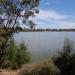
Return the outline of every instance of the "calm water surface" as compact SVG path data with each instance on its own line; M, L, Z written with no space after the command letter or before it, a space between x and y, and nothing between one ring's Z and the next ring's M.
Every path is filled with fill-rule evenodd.
M20 32L16 34L15 33L14 37L17 44L20 44L22 41L23 40L27 46L29 51L31 54L33 61L37 61L43 59L48 59L49 57L54 55L57 54L58 50L61 50L63 46L64 42L65 37L66 38L69 38L71 40L75 43L75 36L75 32ZM75 45L74 43L74 48L75 46Z

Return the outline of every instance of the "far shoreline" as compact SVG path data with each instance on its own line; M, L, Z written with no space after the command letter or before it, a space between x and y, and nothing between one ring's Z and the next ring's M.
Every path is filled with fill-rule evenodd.
M36 30L32 29L21 29L23 30L19 30L17 31L24 32L75 32L75 29L47 29L49 30L45 29L34 29Z

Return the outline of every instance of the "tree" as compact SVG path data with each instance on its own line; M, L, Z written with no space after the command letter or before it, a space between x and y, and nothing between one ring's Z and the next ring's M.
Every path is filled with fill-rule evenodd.
M35 30L35 25L36 25L33 21L29 21L30 28Z
M0 0L0 29L1 27L3 31L0 33L0 36L5 40L2 41L2 45L0 47L0 62L1 60L0 64L1 66L1 62L2 64L4 60L5 48L7 47L7 43L9 39L16 31L15 27L19 25L20 23L21 22L25 23L25 25L28 21L29 23L29 18L35 15L35 13L39 13L38 9L39 1L40 0ZM22 21L19 20L21 19Z

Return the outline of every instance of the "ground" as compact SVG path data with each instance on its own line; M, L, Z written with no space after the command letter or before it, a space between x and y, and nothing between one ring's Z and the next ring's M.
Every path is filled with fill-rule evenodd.
M0 75L17 75L19 71L20 70L0 70Z

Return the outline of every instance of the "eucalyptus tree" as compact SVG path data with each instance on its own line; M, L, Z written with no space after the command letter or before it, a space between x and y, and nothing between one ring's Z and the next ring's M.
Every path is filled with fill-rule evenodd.
M35 28L36 24L32 21L30 20L29 22L30 28L35 30Z
M5 49L7 46L8 41L11 36L17 31L15 27L19 25L21 24L19 23L24 23L25 25L29 23L30 25L29 21L30 23L29 19L30 17L34 17L35 15L35 13L39 13L38 7L39 3L39 0L0 0L0 29L2 29L2 31L0 33L0 37L4 39L3 40L0 47L0 65L2 63L4 59L4 55L6 51L5 50Z

